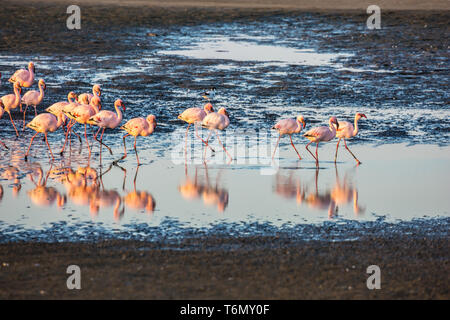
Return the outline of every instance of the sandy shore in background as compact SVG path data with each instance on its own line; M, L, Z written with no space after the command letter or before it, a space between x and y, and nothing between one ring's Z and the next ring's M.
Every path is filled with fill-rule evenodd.
M19 0L15 3L27 3L31 2L36 3L43 3L76 4L81 5L85 4L94 5L144 6L175 7L212 7L270 9L275 9L320 10L366 10L369 5L376 4L383 10L450 10L450 1L444 0L430 0L426 1L420 0L400 0L396 1L388 0L342 0L338 1L332 0L227 0L223 1L217 0L166 0L162 1L148 0L99 0L95 1L91 0L46 0L42 1L26 0Z

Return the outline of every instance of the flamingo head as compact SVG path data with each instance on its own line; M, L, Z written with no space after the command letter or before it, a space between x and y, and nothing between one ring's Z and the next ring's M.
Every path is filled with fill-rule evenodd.
M208 103L204 105L204 109L206 113L210 113L214 112L214 111L213 107L211 103Z
M38 83L38 85L43 87L43 90L46 90L46 85L44 79L40 79Z
M151 114L149 115L148 115L146 119L150 124L154 124L156 128L156 126L157 124L155 115Z
M302 123L303 127L304 129L306 125L306 123L303 116L301 115L300 114L297 118L297 121L301 123Z
M93 90L99 97L101 96L101 92L100 85L97 84L93 86Z
M100 111L102 107L101 102L99 98L94 96L91 100L90 104L96 107L97 107Z
M224 107L223 107L219 109L218 112L218 113L226 116L229 117L229 114Z
M362 113L357 113L356 116L357 120L361 119L362 118L366 118L367 119L366 115Z
M29 62L28 67L28 69L33 71L34 74L35 72L35 67L33 62Z
M77 100L78 98L77 94L75 92L71 91L68 95L69 100L70 99L74 99Z
M121 99L117 99L115 102L116 107L117 106L121 106L124 112L126 111L126 108L122 100Z
M15 82L14 85L14 89L17 89L19 92L20 95L22 92L22 88L20 84L18 83L20 82Z
M334 116L332 116L329 120L330 125L334 124L336 128L337 131L339 127L339 124L337 118Z

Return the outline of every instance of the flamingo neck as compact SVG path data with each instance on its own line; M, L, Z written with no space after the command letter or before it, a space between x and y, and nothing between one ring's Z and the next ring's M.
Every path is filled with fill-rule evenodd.
M33 79L34 77L34 73L33 68L28 67L29 72L30 76L30 79Z
M332 122L330 120L329 124L330 130L334 133L336 133L336 129Z
M41 102L44 96L44 91L43 86L39 84L39 89L40 93L38 98Z
M115 109L118 116L119 123L121 122L123 117L122 112L120 109L118 104L115 104Z
M20 96L19 89L16 87L14 87L15 100L15 104L18 104L20 101Z
M296 128L295 133L299 133L302 129L302 123L297 119L296 121L297 125L297 130Z
M354 127L353 136L356 136L359 130L358 124L358 120L360 120L356 117L358 116L355 116L354 123Z
M65 115L61 112L57 118L58 122L57 123L57 128L58 128L64 123L64 119Z
M73 103L75 101L70 100L75 98L72 98L69 94L67 98L69 103Z

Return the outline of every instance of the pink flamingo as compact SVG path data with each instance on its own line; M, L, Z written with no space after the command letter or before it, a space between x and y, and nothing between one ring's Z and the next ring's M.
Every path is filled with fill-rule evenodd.
M366 115L362 113L356 113L354 120L354 127L351 122L345 121L339 121L339 128L336 133L336 137L339 138L336 148L335 159L335 163L337 159L338 150L341 139L343 139L345 147L354 158L359 166L361 163L356 157L350 150L347 146L346 141L346 139L349 139L357 135L359 131L358 122L361 118L365 118L367 119Z
M154 115L148 115L146 119L142 118L134 118L130 120L124 125L119 128L126 131L127 133L123 138L125 155L122 158L123 161L127 156L125 140L127 136L131 135L134 136L135 140L134 144L134 148L136 155L138 166L140 165L139 159L136 147L137 136L147 136L153 133L157 125L156 118Z
M44 92L46 88L46 85L44 79L40 79L38 83L39 91L31 90L27 92L23 95L21 100L21 104L25 104L26 106L25 110L23 111L24 121L24 126L25 124L25 116L28 106L30 105L34 106L35 113L35 117L37 114L36 107L41 103L44 97Z
M123 117L122 112L118 107L122 107L124 113L126 109L121 99L117 99L114 104L115 109L116 113L112 111L108 110L103 110L97 113L88 120L88 124L97 125L99 129L93 138L98 141L97 136L100 130L103 129L99 142L107 147L111 155L112 153L111 149L107 145L103 143L102 139L106 128L113 129L120 125Z
M88 102L84 104L89 104L94 96L100 98L101 94L101 90L99 85L94 85L92 89L92 94L90 93L86 93L80 94L78 98L80 103L83 101Z
M177 118L188 123L188 125L185 136L186 136L186 145L187 143L187 139L188 131L192 123L193 124L194 124L196 136L204 143L214 152L216 151L211 147L199 136L197 128L196 123L200 122L201 123L205 117L209 114L215 112L211 103L206 103L203 109L197 107L189 108L182 112Z
M98 97L94 97L91 101L91 104L87 105L82 105L76 106L72 111L66 112L67 105L64 109L63 113L70 118L81 124L84 124L85 130L85 137L87 145L89 152L89 158L91 154L91 149L88 141L87 134L87 126L89 118L91 117L99 112L99 106L101 106L100 100ZM70 131L73 125L72 124L68 129ZM64 151L62 149L61 153Z
M216 112L209 113L202 121L202 126L209 129L210 132L206 141L206 145L208 145L209 139L213 130L215 132L219 142L223 149L230 158L231 162L232 158L221 141L217 130L224 130L228 127L230 123L229 116L225 108L222 107ZM207 150L205 149L205 155Z
M28 70L24 69L17 70L10 78L8 81L14 83L18 82L19 83L21 87L29 87L33 85L35 74L35 67L33 62L29 62L28 66Z
M11 115L11 110L16 108L19 106L21 98L20 95L22 91L21 87L19 83L20 82L16 82L13 87L14 89L14 94L9 94L2 97L0 99L2 102L4 109L9 115L14 128L16 132L17 137L19 136L18 132Z
M0 119L1 119L4 113L3 103L1 99L0 101ZM8 148L0 139L0 143L5 149L9 149Z
M326 142L332 140L336 135L336 129L340 128L336 117L332 116L329 120L329 126L325 126L315 127L307 131L303 136L311 141L306 145L306 148L316 161L316 167L319 163L318 158L318 146L320 142ZM308 149L308 147L312 142L316 143L316 156Z
M45 140L51 155L53 161L54 157L47 138L47 133L56 131L62 124L64 120L63 114L58 118L52 114L48 113L42 113L37 116L29 123L25 126L36 131L36 134L33 135L30 141L30 144L27 151L25 155L25 160L27 160L28 155L31 148L32 143L34 139L39 133L43 133L45 137Z
M295 119L287 119L281 120L274 126L271 128L278 130L279 134L279 137L276 144L273 154L272 159L273 159L280 140L283 135L289 135L292 147L293 147L297 154L300 160L302 159L294 145L292 139L292 134L296 133L300 133L303 128L305 128L306 123L305 122L304 118L300 115Z

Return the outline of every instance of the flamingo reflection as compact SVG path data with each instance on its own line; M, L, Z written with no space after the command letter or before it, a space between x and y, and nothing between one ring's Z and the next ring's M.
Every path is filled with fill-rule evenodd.
M59 208L63 207L66 202L66 196L61 194L56 188L52 187L46 187L49 176L51 172L51 167L48 171L45 177L43 171L40 166L37 168L38 178L36 183L34 179L33 171L28 174L28 176L35 186L35 188L27 192L27 194L31 200L32 203L38 206L51 206L56 202L57 207Z
M139 165L136 169L136 171L133 182L133 191L129 192L125 195L123 199L127 207L137 211L143 210L149 213L153 213L155 209L156 203L153 197L149 192L136 190L136 182L139 169ZM124 184L125 186L126 171L125 169Z

